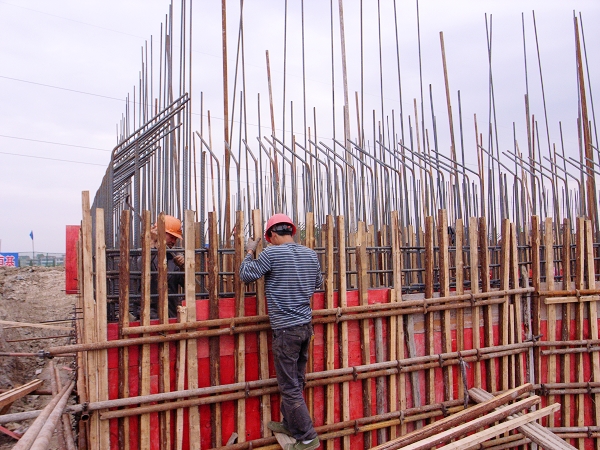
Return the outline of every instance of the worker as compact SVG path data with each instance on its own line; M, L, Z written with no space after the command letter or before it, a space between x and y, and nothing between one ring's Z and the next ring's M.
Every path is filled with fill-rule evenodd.
M180 253L176 253L168 251L166 255L167 259L167 270L168 314L169 318L173 318L177 317L177 308L182 302L184 295L179 293L179 287L184 287L185 277L183 273L184 265L184 256ZM151 319L158 319L158 256L156 252L152 252L150 268L151 272L150 290L151 296ZM182 239L182 230L181 221L176 217L169 215L164 215L165 229L165 238L167 249L173 249L179 239ZM151 227L150 234L150 246L154 249L158 247L158 228L156 223ZM136 320L140 318L140 301L135 302L131 302L130 313ZM137 270L141 270L142 264L141 255L137 260Z
M285 450L309 450L319 447L319 439L315 430L303 396L309 344L313 334L310 298L323 281L320 265L316 254L313 250L294 242L293 237L296 232L296 226L286 214L275 214L267 222L264 238L272 245L264 249L256 259L252 258L260 238L248 241L246 247L247 253L240 266L240 278L246 283L252 282L264 276L269 320L273 331L272 350L277 379L281 397L282 422L270 421L267 427L273 431L286 434L296 439L295 443L286 445Z

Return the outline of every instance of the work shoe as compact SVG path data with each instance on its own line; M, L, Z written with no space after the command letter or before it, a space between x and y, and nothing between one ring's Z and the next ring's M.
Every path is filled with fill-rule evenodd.
M286 426L281 422L270 421L269 423L268 421L267 427L272 431L276 433L280 433L293 437L292 433L288 430Z
M315 449L320 446L319 445L319 439L320 438L316 437L308 443L306 443L306 444L301 441L297 441L293 444L287 444L284 449L285 450L311 450Z

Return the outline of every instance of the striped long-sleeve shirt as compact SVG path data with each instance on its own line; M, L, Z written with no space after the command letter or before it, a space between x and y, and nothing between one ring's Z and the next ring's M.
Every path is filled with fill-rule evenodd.
M310 298L323 281L320 265L316 254L313 250L299 244L291 243L266 247L255 260L250 254L246 255L240 266L240 277L246 284L265 276L265 289L269 317L272 329L279 329L309 323L312 319L310 304Z

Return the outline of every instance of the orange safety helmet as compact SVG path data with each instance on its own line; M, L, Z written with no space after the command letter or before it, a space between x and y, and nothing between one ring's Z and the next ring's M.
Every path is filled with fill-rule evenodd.
M282 224L283 223L291 225L292 229L292 237L296 232L296 227L292 220L285 214L279 213L275 214L268 219L265 229L265 234L264 236L267 242L271 243L271 240L269 234L271 228L278 224Z
M173 216L169 215L164 215L165 227L165 231L173 236L178 237L176 238L182 239L182 228L181 221L177 218Z

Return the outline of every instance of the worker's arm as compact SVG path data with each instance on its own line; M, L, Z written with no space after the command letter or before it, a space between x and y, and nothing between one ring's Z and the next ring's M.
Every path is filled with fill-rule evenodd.
M268 252L264 251L263 250L257 259L253 259L252 253L247 253L240 266L240 277L243 282L248 283L252 282L260 278L268 272L270 271L270 260L268 256Z

